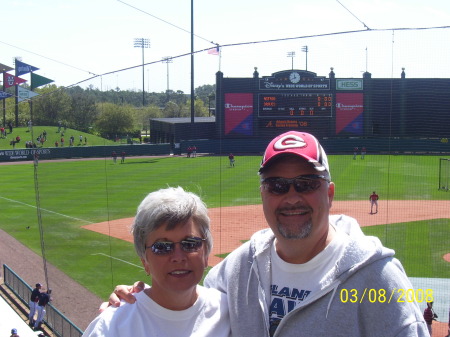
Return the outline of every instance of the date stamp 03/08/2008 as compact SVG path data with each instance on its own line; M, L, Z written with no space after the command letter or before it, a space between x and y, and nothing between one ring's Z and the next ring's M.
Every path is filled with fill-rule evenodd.
M375 289L365 288L360 290L356 289L341 289L340 294L340 300L344 303L363 303L363 301L367 301L371 303L387 303L396 302L400 303L405 302L416 302L420 303L425 302L432 302L434 301L432 289L410 289L394 288L390 290L382 289Z

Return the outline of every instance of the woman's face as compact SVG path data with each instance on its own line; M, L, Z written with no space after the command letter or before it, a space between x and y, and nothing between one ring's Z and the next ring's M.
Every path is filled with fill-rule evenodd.
M195 292L197 284L199 283L203 276L204 271L208 263L208 257L206 253L204 240L201 247L196 251L184 251L179 242L192 237L203 238L198 227L191 218L184 224L179 224L172 230L168 231L165 224L148 235L146 242L146 261L142 258L142 262L147 273L151 275L152 279L152 297L155 301L153 294L157 294L159 302L164 302L164 298L176 298L179 296L190 296L192 292ZM170 253L159 255L154 253L151 247L154 243L159 241L170 242L175 242L174 248ZM159 304L164 306L164 303Z

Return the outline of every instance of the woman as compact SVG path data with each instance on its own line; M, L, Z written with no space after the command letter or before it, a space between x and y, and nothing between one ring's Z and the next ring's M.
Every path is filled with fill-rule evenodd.
M136 300L135 304L123 304L119 307L109 307L90 324L83 335L87 337L106 336L121 337L138 336L178 336L201 336L228 337L230 333L228 310L226 297L215 289L208 289L198 285L207 266L209 254L212 248L212 240L206 206L199 197L178 187L162 189L149 194L140 204L132 227L135 248L147 274L151 276L152 286L139 293L134 294Z

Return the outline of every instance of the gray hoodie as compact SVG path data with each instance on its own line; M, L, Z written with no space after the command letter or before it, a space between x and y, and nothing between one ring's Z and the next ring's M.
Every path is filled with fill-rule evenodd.
M402 294L412 287L400 262L394 258L394 250L383 247L378 238L364 235L354 219L343 215L330 216L330 221L337 229L345 232L345 252L323 279L320 290L313 293L304 305L297 307L283 318L273 336L377 336L430 336L417 303L408 301ZM223 261L212 269L205 278L204 286L213 287L227 294L229 305L232 336L255 337L269 336L269 308L271 297L271 271L270 248L275 238L271 229L265 229L254 234L250 240L234 251Z

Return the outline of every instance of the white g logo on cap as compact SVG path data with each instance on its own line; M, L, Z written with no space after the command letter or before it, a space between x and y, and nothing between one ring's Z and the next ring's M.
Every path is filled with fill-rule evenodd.
M274 149L277 150L283 150L293 148L301 148L306 146L307 145L303 138L300 137L295 135L288 135L281 137L274 145Z

